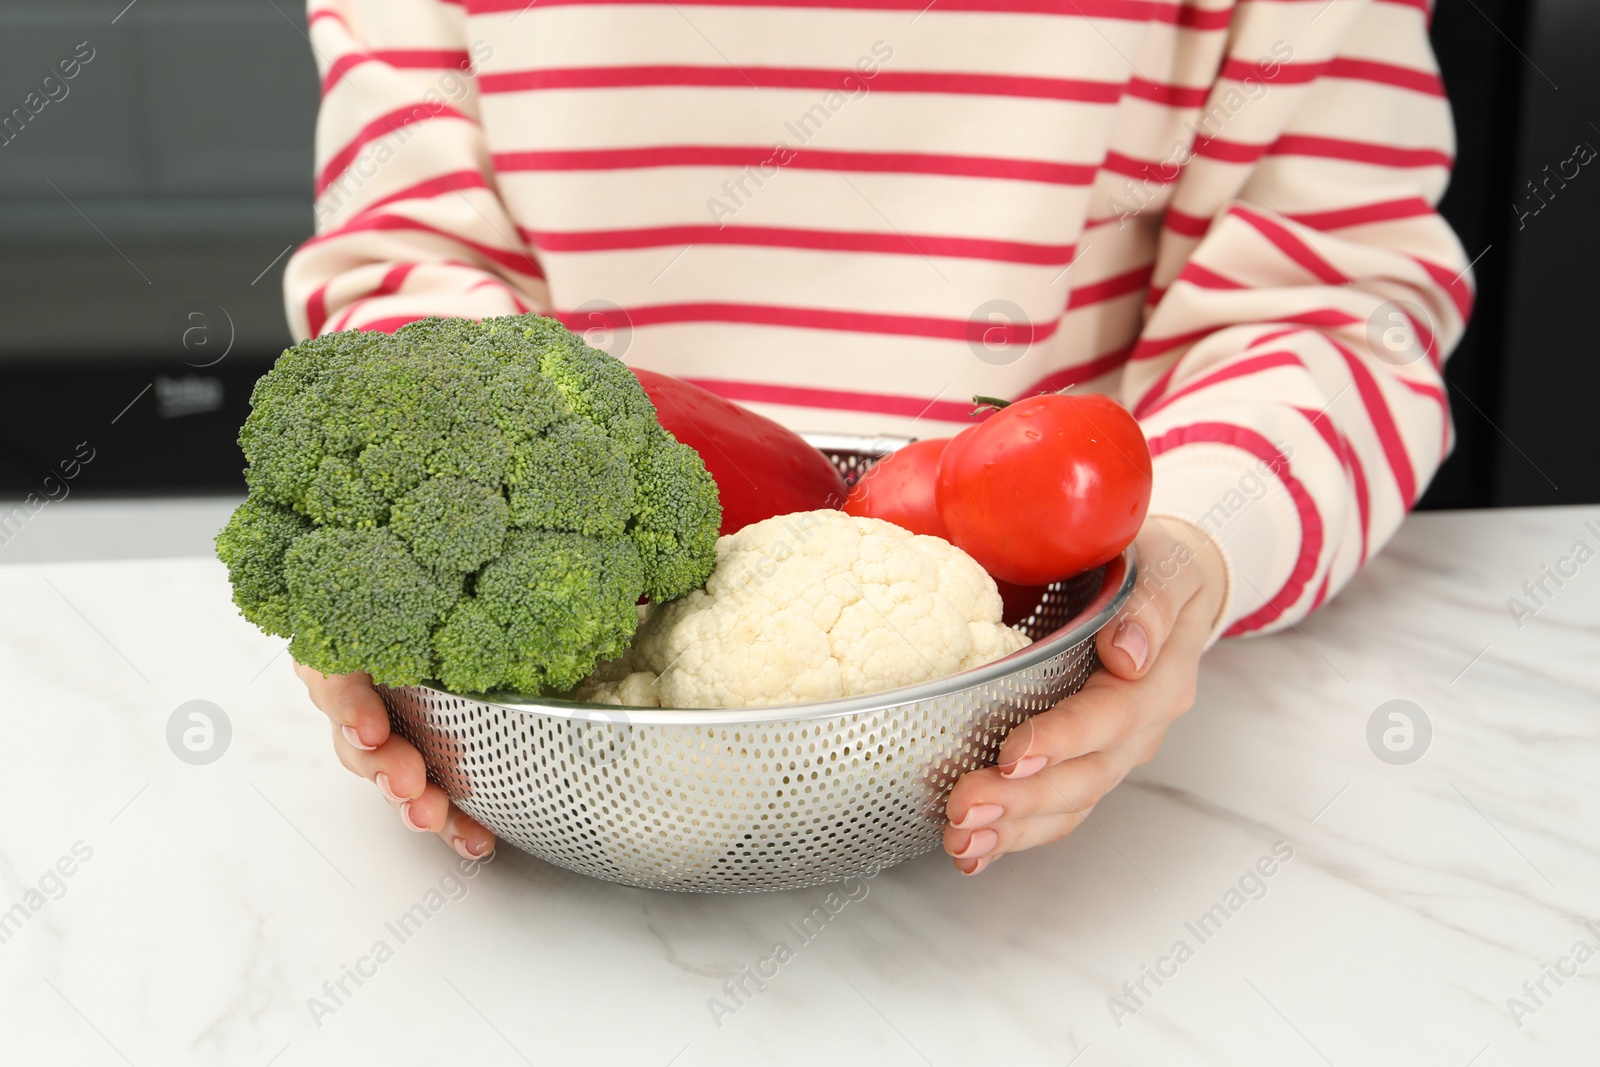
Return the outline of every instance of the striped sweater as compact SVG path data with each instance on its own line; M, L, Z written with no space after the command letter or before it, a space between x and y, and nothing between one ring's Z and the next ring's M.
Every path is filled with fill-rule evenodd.
M1452 444L1440 365L1464 328L1474 295L1464 250L1435 210L1453 163L1453 126L1427 36L1428 0L448 0L309 0L309 36L323 75L315 180L317 232L291 259L284 286L297 335L352 328L386 330L427 314L480 317L534 310L552 314L631 363L690 379L801 430L945 436L967 425L971 394L1014 396L1069 387L1115 395L1141 419L1156 459L1151 513L1195 522L1222 546L1230 582L1218 634L1285 627L1325 602L1394 531Z

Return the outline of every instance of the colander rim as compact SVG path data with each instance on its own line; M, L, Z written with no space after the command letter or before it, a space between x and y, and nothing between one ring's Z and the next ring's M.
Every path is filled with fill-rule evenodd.
M425 683L401 688L530 715L616 724L705 726L803 722L868 714L926 700L938 699L994 682L1006 676L1036 666L1091 638L1119 611L1131 596L1139 571L1136 550L1131 546L1107 564L1099 591L1082 611L1052 632L1020 650L987 664L938 679L885 691L832 700L747 708L647 708L575 701L552 697L528 699L525 694L501 692L481 694L457 694Z

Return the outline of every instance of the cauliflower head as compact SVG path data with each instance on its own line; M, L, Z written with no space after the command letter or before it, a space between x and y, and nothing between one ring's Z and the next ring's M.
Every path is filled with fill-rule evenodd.
M970 556L940 538L914 534L885 521L823 510L770 518L718 539L714 568L703 590L650 608L627 655L603 665L576 694L582 700L639 706L734 708L824 700L871 693L939 678L998 659L1029 644L1027 637L1001 623L1002 603L993 580Z

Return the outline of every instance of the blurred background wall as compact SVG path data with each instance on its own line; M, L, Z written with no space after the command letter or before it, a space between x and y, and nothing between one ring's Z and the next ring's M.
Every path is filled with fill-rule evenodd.
M36 115L0 128L0 498L23 496L85 440L95 452L73 489L90 495L243 492L236 436L251 385L289 341L279 287L288 250L312 232L310 182L317 81L300 2L291 0L99 0L0 0L0 116L10 114L65 59L78 71ZM1600 141L1600 66L1589 55L1600 36L1600 5L1593 0L1438 0L1433 33L1457 118L1460 163L1444 208L1476 263L1481 297L1471 331L1448 367L1459 445L1423 501L1424 507L1597 502L1600 381L1593 310L1600 302L1600 162L1572 171L1575 152Z

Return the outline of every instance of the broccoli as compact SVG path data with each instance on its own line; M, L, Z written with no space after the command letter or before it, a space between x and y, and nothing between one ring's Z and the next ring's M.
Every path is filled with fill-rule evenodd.
M637 626L636 602L671 600L701 586L712 569L721 514L716 486L697 454L664 431L643 388L625 365L591 348L553 320L529 315L485 320L426 319L387 335L362 331L330 334L294 346L256 383L240 438L249 495L215 539L242 615L268 633L289 637L294 658L325 673L369 672L376 683L403 685L432 680L453 691L563 692L627 648Z

